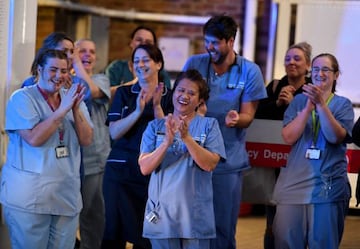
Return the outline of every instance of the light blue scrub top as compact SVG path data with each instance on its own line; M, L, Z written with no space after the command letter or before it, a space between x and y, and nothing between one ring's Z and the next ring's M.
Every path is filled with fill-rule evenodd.
M59 133L55 132L42 146L36 147L30 145L19 135L18 130L27 129L32 129L35 125L44 120L53 113L47 103L39 91L36 85L27 87L18 90L13 93L8 102L6 110L6 116L5 129L9 137L7 159L2 171L1 187L0 192L0 200L2 204L19 210L33 213L58 215L73 216L80 212L82 205L80 190L80 145L75 131L72 111L68 112L62 122L64 129L64 145L68 147L69 153L69 157L61 158L57 159L55 149L59 144ZM82 101L80 108L88 122L92 125L86 105ZM64 89L59 93L64 96Z
M347 98L335 95L329 104L329 108L333 114L335 118L347 132L347 138L340 144L332 144L327 141L320 127L317 140L315 147L321 150L319 160L313 160L305 158L306 150L310 148L313 140L312 123L312 117L308 119L304 132L295 144L293 144L288 159L286 167L282 168L274 190L274 199L277 203L284 204L297 204L326 203L336 201L348 200L349 197L347 172L346 143L351 142L351 135L354 118L354 114L352 104ZM285 113L283 122L284 126L291 122L305 107L308 99L304 94L298 94L290 104Z
M198 70L210 87L210 97L207 103L207 111L206 116L217 118L225 143L227 160L219 163L214 172L215 173L230 173L246 169L250 167L247 152L245 146L245 141L246 129L234 128L226 127L225 122L226 114L231 110L240 110L241 103L246 102L256 101L267 97L264 81L259 66L238 55L236 57L236 61L229 71L219 76L216 75L212 67L209 63L209 54L192 55L186 63L183 70L192 69Z
M105 124L106 120L109 102L111 96L110 89L110 85L108 77L104 74L96 74L92 75L92 79L96 86L98 86L103 93L104 93L104 97L95 99L91 98L91 119L94 125L93 138L92 143L88 146L83 146L83 159L84 171L85 175L90 175L99 173L104 171L105 166L108 155L110 152L110 142L109 127Z
M214 218L212 182L212 172L208 172L203 170L197 166L188 152L185 145L179 137L175 137L174 142L168 149L161 165L152 173L149 185L145 216L152 211L156 212L159 218L157 223L152 223L144 219L143 236L149 238L195 238L199 239L214 238L216 234ZM217 119L197 116L189 123L189 132L193 139L209 151L219 154L223 161L226 158L224 144L218 124ZM149 123L143 135L142 141L140 149L141 153L149 153L155 150L163 141L165 137L165 119L157 119Z

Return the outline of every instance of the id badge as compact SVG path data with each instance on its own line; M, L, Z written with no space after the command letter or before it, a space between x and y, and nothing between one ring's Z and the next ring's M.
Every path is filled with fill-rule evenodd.
M156 224L158 221L159 220L159 216L156 211L152 211L146 215L145 218L148 222Z
M55 148L56 153L56 157L59 158L64 158L69 156L69 151L67 147L65 146L59 146Z
M318 160L320 157L320 149L314 148L310 148L306 150L306 152L305 156L307 159Z

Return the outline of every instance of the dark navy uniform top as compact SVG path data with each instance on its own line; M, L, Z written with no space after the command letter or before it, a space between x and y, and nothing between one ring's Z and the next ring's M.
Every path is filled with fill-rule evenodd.
M112 148L107 161L108 164L117 164L121 167L138 167L137 161L139 154L140 146L142 135L149 122L154 119L153 104L151 100L145 107L143 112L140 117L127 133L125 134L119 139L113 141ZM117 89L111 108L109 109L108 116L106 123L108 124L111 122L124 118L133 112L136 108L136 103L138 95L141 89L140 85L138 83L128 86L122 86ZM168 88L164 88L163 94L161 100L161 105L165 115L173 111L172 98L172 93ZM130 162L136 162L136 166L135 164Z

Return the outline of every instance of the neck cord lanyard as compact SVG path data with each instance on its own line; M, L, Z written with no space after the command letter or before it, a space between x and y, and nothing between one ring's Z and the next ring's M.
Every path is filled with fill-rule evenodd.
M37 87L37 88L44 99L47 103L50 108L53 112L55 111L54 107L51 105L48 99L48 96L45 91L40 88L38 84ZM61 123L58 129L60 144L62 145L64 142L64 128L62 123Z
M312 113L312 124L313 138L312 147L314 147L316 145L318 137L318 135L320 128L320 123L319 118L316 118L315 114L315 110L313 110ZM331 94L328 98L326 102L326 105L329 105L330 102L334 96L334 95L332 92Z
M55 111L54 107L51 105L48 99L49 99L48 96L45 91L40 88L38 84L37 87L37 88L41 94L44 99L47 103L50 108L53 112Z

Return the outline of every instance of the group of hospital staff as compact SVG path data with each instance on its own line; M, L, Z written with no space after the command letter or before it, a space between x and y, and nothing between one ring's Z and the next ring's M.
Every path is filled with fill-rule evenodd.
M259 66L234 52L234 43L238 26L231 16L217 15L209 19L203 27L205 53L190 56L171 88L169 76L164 69L165 62L161 50L157 47L155 33L148 27L140 26L132 33L130 46L132 50L131 60L116 60L109 65L103 74L95 74L96 46L91 39L82 39L75 42L64 33L54 32L45 39L34 60L31 70L32 76L25 80L22 88L15 91L7 101L5 129L9 138L7 157L1 174L0 197L13 249L48 249L52 248L73 249L76 241L76 230L80 230L80 248L125 248L128 241L137 249L221 249L236 248L235 234L241 199L243 172L250 167L245 145L246 130L255 118L283 120L282 139L292 147L287 162L278 172L271 205L267 205L267 225L264 241L264 248L287 249L320 248L335 249L339 247L344 229L344 222L350 199L350 185L347 177L346 144L359 141L360 125L354 125L354 111L350 100L336 94L336 86L340 73L340 67L335 56L329 53L322 53L311 58L311 45L305 42L294 44L287 49L284 61L286 75L279 80L273 80L266 88Z

